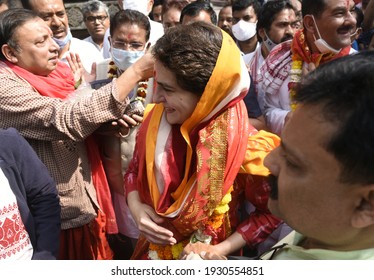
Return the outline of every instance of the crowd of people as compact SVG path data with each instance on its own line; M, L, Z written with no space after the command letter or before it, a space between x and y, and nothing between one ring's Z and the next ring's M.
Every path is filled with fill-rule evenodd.
M119 11L112 15L104 1L91 0L84 3L81 9L88 36L81 40L73 36L63 0L23 0L14 6L8 1L0 1L0 178L2 185L0 204L0 259L110 260L115 259L153 260L208 259L374 259L374 148L374 126L370 123L374 116L374 51L374 1L332 0L229 0L218 11L209 0L118 0Z

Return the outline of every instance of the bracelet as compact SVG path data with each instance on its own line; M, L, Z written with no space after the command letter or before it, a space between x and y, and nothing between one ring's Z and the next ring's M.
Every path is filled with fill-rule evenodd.
M129 128L126 135L122 134L120 130L119 130L118 134L119 134L121 138L125 138L129 136L130 132L130 128Z
M79 79L79 80L75 82L74 87L76 89L81 85L82 79Z

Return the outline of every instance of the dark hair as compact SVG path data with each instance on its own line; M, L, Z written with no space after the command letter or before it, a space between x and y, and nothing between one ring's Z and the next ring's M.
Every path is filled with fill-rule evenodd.
M7 44L11 47L17 50L19 49L17 38L15 36L17 29L24 25L29 21L33 19L40 18L32 11L20 8L13 8L15 9L10 9L0 13L0 44L1 48L4 44ZM2 52L0 52L0 60L6 60Z
M194 93L201 96L209 80L215 66L222 44L222 32L219 28L209 23L203 22L194 22L187 25L178 25L167 30L163 37L158 40L153 48L152 52L156 60L160 61L163 65L175 74L178 85L183 89Z
M264 4L260 10L258 17L257 29L262 28L266 29L265 30L265 31L269 31L271 27L271 26L275 19L277 14L286 9L289 9L294 10L294 9L293 5L288 1L290 0L279 0L277 1L269 1Z
M261 7L261 4L256 0L235 0L237 1L233 1L232 7L232 11L234 12L239 11L246 9L251 6L252 6L256 15L258 15L260 11Z
M194 17L198 16L201 11L205 11L206 12L210 15L210 19L213 24L217 26L217 15L210 3L205 1L194 1L196 2L192 2L185 6L181 12L180 20L181 24L185 15L186 16Z
M296 102L301 104L321 106L322 116L325 120L335 124L337 128L336 132L328 141L325 145L328 152L332 153L341 165L341 181L348 183L374 184L374 178L374 100L374 51L367 51L343 57L322 65L305 77L296 93Z
M326 5L325 0L303 0L302 3L302 14L303 18L305 15L312 15L318 18L323 12L325 9Z
M32 7L30 2L32 1L30 0L21 0L21 1L23 8L27 9L32 10Z
M9 1L7 0L0 0L0 5L4 4L8 6L9 8Z
M356 21L356 27L358 28L362 27L362 24L364 19L364 15L362 11L359 7L355 6L355 10L354 10Z
M145 30L146 30L146 41L148 41L150 36L151 27L147 16L146 16L142 13L135 10L127 9L123 10L121 10L116 13L110 20L110 35L113 36L114 30L116 30L120 26L124 24L132 24L130 25L136 24L141 28Z
M190 3L186 0L173 0L169 1L165 1L162 6L162 15L168 11L169 9L174 8L179 9L177 10L182 11L184 7L188 5Z

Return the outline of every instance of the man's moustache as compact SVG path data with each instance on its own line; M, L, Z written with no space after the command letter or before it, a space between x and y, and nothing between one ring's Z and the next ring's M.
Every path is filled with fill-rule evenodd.
M267 177L267 181L270 187L270 197L271 199L276 200L278 199L278 178L275 176L271 174Z
M293 38L293 36L291 35L285 35L281 40L281 42L285 42L289 40L292 40Z

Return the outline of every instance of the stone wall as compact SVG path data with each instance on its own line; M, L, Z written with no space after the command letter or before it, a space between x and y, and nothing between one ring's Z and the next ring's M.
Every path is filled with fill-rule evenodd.
M71 29L73 36L79 38L84 38L88 36L83 20L83 16L81 12L81 8L83 4L88 1L70 0L70 1L66 0L64 1L69 20L69 25ZM101 0L105 2L109 9L109 13L112 15L116 13L119 9L117 0L113 1L109 1ZM225 5L229 1L225 0L211 0L211 2L217 12L218 12L221 7Z
M83 16L81 12L81 8L83 4L88 1L67 1L65 0L64 2L69 21L69 25L71 29L71 31L74 37L81 38L81 39L85 38L89 35L84 24L83 20ZM109 13L112 15L116 13L119 9L117 1L109 1L101 0L108 6L109 10Z

